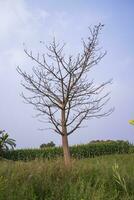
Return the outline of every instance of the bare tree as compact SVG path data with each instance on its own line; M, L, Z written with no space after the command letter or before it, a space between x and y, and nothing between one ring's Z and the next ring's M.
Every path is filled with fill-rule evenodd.
M93 28L89 28L90 35L87 41L88 42L82 41L83 47L82 53L79 53L75 58L72 56L65 56L63 52L64 46L62 46L54 40L49 46L46 46L47 52L46 54L34 56L31 51L24 50L27 56L33 60L37 65L37 67L33 67L32 70L33 74L31 75L24 71L22 71L18 66L17 71L21 74L25 81L22 84L26 90L30 91L31 95L28 97L23 94L23 97L28 103L33 105L39 113L38 116L47 116L48 122L52 125L51 127L56 133L60 134L62 138L62 142L64 157L65 165L70 165L70 155L68 143L68 136L81 127L83 121L96 117L98 118L102 117L107 116L112 112L112 108L105 112L103 110L104 105L108 102L109 98L109 94L107 91L104 95L103 89L112 82L110 80L99 85L95 85L93 80L89 81L88 75L92 67L98 64L101 59L105 56L105 52L101 53L98 47L98 39L99 33L103 25L99 24Z

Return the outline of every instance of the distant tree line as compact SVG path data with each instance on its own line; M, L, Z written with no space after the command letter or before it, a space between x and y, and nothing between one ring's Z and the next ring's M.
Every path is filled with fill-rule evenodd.
M40 145L41 150L42 148L55 147L55 143L52 141L48 143L44 143Z
M103 143L116 142L124 142L124 140L118 140L114 141L116 140L112 140L108 139L110 140L93 140L88 143Z

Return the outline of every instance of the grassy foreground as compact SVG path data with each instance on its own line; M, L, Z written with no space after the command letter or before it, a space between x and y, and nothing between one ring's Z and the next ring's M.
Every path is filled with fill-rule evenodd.
M36 160L27 162L19 161L0 161L0 200L66 200L129 200L134 200L134 154L130 154L126 155L115 155L79 160L72 160L72 166L69 170L65 169L62 160L56 160L50 161L44 160Z

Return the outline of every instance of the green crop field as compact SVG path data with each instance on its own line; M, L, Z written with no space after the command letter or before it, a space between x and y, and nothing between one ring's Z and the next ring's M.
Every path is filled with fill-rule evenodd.
M123 154L121 155L109 155L92 158L82 159L76 160L72 160L72 165L69 169L65 169L62 159L48 160L37 159L30 161L16 161L0 160L0 200L134 200L134 154Z
M86 144L76 145L70 147L70 151L72 158L77 159L90 158L98 156L113 154L121 154L130 153L134 152L134 146L130 144L126 141L101 141L99 142L95 142ZM60 147L51 147L53 148L35 149L21 149L8 151L4 152L3 157L9 160L20 161L18 160L28 161L36 159L53 159L61 157L63 157L63 149Z

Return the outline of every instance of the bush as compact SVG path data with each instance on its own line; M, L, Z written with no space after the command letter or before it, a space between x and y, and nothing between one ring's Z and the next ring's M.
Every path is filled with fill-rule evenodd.
M46 143L41 144L40 146L41 150L42 148L51 147L55 147L55 144L52 140L51 142L44 144Z
M91 143L79 145L71 146L70 148L71 156L74 158L78 159L85 158L89 158L93 157L98 156L113 154L118 154L129 153L130 147L131 145L126 141L111 141L107 142L103 141L103 142ZM63 156L63 152L62 147L51 147L53 148L37 149L22 149L11 151L5 152L4 154L4 158L12 160L25 160L23 161L38 159L42 158L45 159L52 159Z

